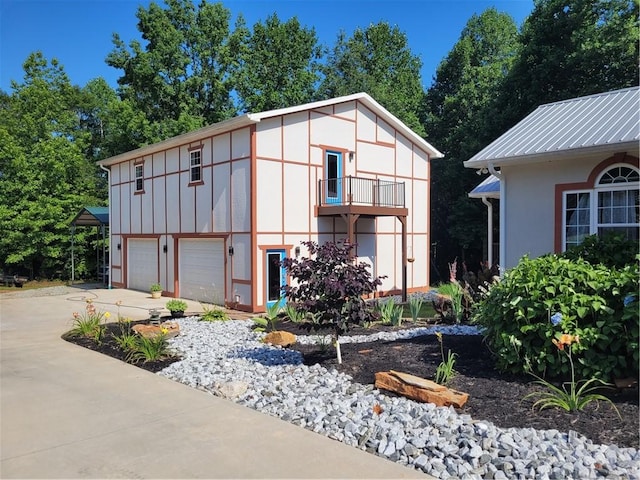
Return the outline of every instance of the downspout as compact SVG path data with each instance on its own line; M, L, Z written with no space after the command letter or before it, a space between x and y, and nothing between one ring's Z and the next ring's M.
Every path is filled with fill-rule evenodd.
M499 271L501 276L504 272L504 270L506 263L506 223L505 219L506 213L506 203L505 199L506 197L505 193L506 189L505 182L502 173L495 169L494 163L490 161L486 164L490 173L500 180L500 192L499 219L500 223L499 250Z
M487 206L487 210L488 218L487 224L488 254L488 266L490 269L493 265L493 221L492 204L486 196L482 196L481 199L483 203Z
M111 233L110 222L112 217L111 212L111 188L110 169L99 163L100 168L106 172L107 172L108 186L108 200L109 222L109 234L110 246L109 250L108 275L108 289L111 290L112 288L112 282L111 259L112 254L111 251Z

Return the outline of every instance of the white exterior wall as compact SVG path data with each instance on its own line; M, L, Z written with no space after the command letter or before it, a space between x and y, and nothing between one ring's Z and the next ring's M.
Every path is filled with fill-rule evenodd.
M302 241L336 241L346 238L347 227L342 217L316 217L318 181L324 178L324 155L327 150L342 152L343 175L405 183L409 256L416 260L408 265L408 289L428 289L428 155L362 104L355 101L263 119L253 125L200 138L190 137L190 143L164 149L111 166L111 191L112 279L116 286L126 286L125 244L128 238L156 238L159 246L159 276L166 295L171 295L178 290L178 246L180 238L195 238L199 235L224 239L226 260L225 285L226 302L258 310L265 307L265 257L267 249L283 249L286 255L293 255L296 247L306 254ZM381 289L399 291L402 286L401 249L402 241L400 221L394 217L361 218L356 222L355 231L359 259L370 264L374 275L388 275ZM190 183L190 151L201 148L202 182ZM144 163L144 193L135 193L135 164ZM121 243L123 251L115 250L116 243ZM233 255L227 254L229 247L233 247Z
M508 269L514 267L524 255L528 254L531 259L554 251L555 215L555 184L576 183L587 181L589 174L599 163L610 155L606 154L601 156L558 162L551 162L505 167L501 169L503 177L504 219L500 219L505 233L501 238L501 247L504 251L504 259L500 259L501 267Z

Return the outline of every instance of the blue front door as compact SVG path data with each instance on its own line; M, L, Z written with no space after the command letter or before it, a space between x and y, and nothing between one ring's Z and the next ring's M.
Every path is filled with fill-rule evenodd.
M339 152L327 151L325 155L325 166L324 164L325 177L324 202L331 204L342 204L342 153Z
M286 273L284 267L281 266L281 262L285 257L285 250L276 249L272 250L271 249L266 251L266 263L265 267L266 271L266 291L267 307L270 307L274 304L279 301L284 304L282 289L286 281Z

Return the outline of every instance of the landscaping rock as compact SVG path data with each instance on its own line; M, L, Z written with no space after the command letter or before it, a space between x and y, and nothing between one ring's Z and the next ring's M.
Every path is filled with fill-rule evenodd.
M159 325L145 324L138 324L131 327L133 331L146 338L153 338L163 333L166 338L172 338L176 336L180 333L180 328L178 323L173 321L166 321Z
M468 394L453 390L429 380L400 372L391 371L389 372L379 372L375 374L375 387L380 388L394 392L416 401L432 403L438 406L453 406L460 409L468 400Z
M274 331L267 334L264 338L264 343L286 347L293 345L296 341L296 336L290 332L282 331Z

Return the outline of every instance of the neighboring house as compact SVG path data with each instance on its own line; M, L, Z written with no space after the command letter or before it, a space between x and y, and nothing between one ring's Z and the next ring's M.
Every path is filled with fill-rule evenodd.
M280 298L281 286L288 280L278 262L285 257L306 255L302 240L335 241L346 239L357 245L358 260L370 263L373 275L387 275L381 288L386 293L425 291L429 285L429 204L430 160L443 155L365 93L255 114L247 114L98 162L109 171L111 279L114 286L147 291L151 283L160 282L166 296L178 296L255 312L262 311Z
M633 87L540 106L524 119L469 160L463 165L494 175L499 181L498 185L489 177L469 195L490 202L489 198L500 198L500 215L499 264L503 270L515 266L524 254L535 257L552 252L558 253L580 243L587 235L620 232L638 241L640 224L639 180L640 116L640 88Z

